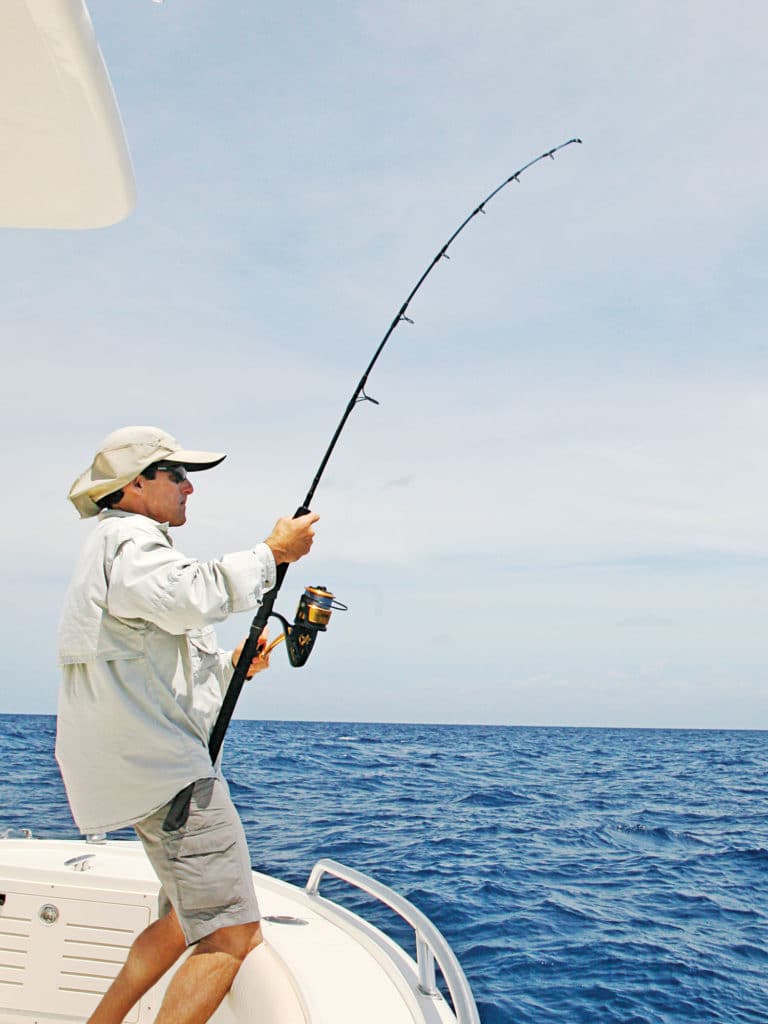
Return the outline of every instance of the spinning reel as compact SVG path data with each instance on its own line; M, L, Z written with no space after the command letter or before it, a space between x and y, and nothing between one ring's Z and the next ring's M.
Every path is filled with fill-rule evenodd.
M348 610L347 606L336 600L334 595L323 586L307 586L300 598L293 625L278 612L271 612L271 617L277 618L283 626L284 634L274 640L265 650L265 655L284 639L290 663L294 667L302 667L308 659L312 651L318 632L325 631L334 610L344 611Z

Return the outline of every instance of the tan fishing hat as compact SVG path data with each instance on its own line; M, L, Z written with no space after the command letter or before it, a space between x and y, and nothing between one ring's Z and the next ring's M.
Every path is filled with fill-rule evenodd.
M68 497L83 518L94 517L100 510L95 501L125 486L151 464L160 461L181 464L189 471L197 471L212 468L220 463L226 456L221 453L185 449L173 436L156 427L148 426L129 426L114 431L103 440L89 468L79 476L70 489Z

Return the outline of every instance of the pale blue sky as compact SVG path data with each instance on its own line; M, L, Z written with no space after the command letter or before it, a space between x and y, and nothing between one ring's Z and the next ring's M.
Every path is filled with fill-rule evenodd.
M202 477L176 545L201 559L249 545L300 501L365 363L424 266L474 205L519 165L576 134L585 140L508 187L466 231L424 287L383 356L368 389L382 404L356 410L315 499L322 519L312 559L289 572L279 607L289 614L304 583L325 583L348 604L303 671L291 670L282 654L240 702L245 717L645 726L768 727L765 620L768 609L766 282L768 278L765 5L756 1L622 4L547 2L334 2L275 5L205 0L92 0L89 6L123 114L138 184L138 208L123 225L93 233L1 231L6 497L1 555L5 712L55 710L54 628L71 564L90 525L78 522L63 496L106 432L129 422L157 423L190 445L226 450L231 456L216 472ZM244 615L219 632L228 644L248 629Z

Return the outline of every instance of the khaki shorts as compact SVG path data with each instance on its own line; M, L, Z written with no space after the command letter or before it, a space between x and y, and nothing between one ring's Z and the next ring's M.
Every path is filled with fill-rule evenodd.
M260 914L252 880L250 859L243 828L224 781L218 777L198 780L194 785L188 820L181 830L163 832L163 824L171 802L134 826L162 886L159 901L159 916L164 916L173 905L188 944L195 943L219 928L259 922Z

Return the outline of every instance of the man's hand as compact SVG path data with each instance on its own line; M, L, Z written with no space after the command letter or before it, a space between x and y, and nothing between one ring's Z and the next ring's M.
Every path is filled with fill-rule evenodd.
M276 564L295 562L308 553L312 545L314 537L313 525L320 517L316 514L311 512L297 518L282 517L277 522L272 532L265 542L272 551Z
M246 678L249 679L259 672L269 667L269 654L267 650L268 642L267 630L262 632L258 641L257 648L257 654L252 660L246 673ZM231 659L232 665L236 666L239 660L246 641L244 639L232 652Z

